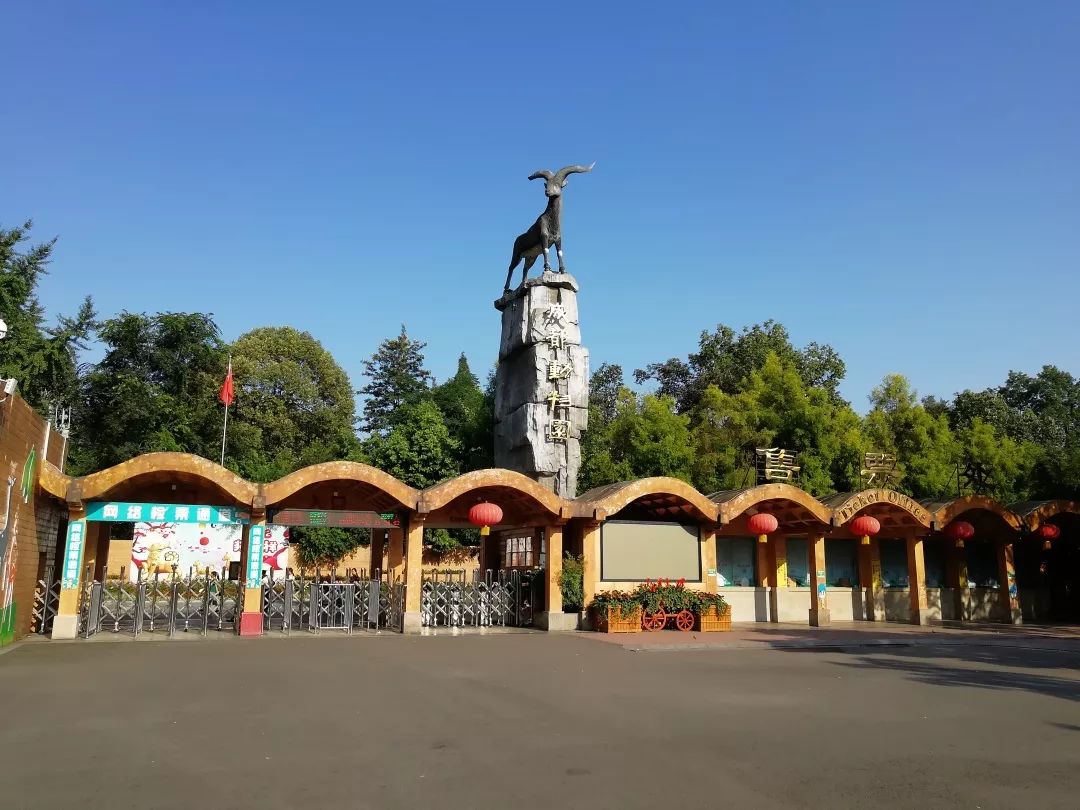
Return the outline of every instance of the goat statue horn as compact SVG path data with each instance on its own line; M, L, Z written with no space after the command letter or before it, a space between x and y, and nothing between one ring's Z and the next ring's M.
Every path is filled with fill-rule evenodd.
M587 166L583 165L572 165L564 167L556 172L554 178L559 182L563 182L568 175L575 173L585 173L590 172L595 165L595 162Z
M549 181L554 178L554 174L549 170L537 170L528 177L529 180L542 179Z

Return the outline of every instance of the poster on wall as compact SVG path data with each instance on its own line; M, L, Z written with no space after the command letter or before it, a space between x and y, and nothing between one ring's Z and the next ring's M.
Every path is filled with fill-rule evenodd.
M171 575L175 564L177 574L185 576L210 570L220 572L241 559L242 526L235 524L187 524L142 522L134 524L129 580L135 582L141 574L144 579L159 575ZM262 527L262 573L273 572L275 576L283 576L288 565L289 527L271 525Z

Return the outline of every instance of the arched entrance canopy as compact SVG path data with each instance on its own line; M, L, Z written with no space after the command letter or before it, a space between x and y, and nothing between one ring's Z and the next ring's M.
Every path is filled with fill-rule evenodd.
M271 508L292 500L303 501L299 505L332 508L332 503L326 499L340 493L343 500L354 500L378 510L415 509L421 493L389 474L369 465L350 461L336 461L309 465L262 487L265 506ZM349 504L355 508L358 504Z
M842 530L856 516L862 514L872 515L880 521L882 536L932 528L932 516L927 508L905 494L887 489L870 489L861 492L841 493L822 499L822 503L833 512L833 526Z
M718 506L688 484L678 479L667 477L654 477L634 481L617 483L592 489L574 500L574 516L602 520L625 511L629 513L628 517L636 516L654 520L680 521L685 520L718 522Z
M950 523L968 512L976 510L996 516L1012 530L1019 531L1022 527L1023 521L1017 513L1003 504L986 496L971 495L949 500L926 500L919 502L930 512L935 529L942 530Z
M53 494L66 481L65 493L61 496L70 503L109 499L114 500L154 500L162 502L212 502L251 506L256 499L258 487L218 464L196 455L184 453L161 452L144 454L101 471L78 478L63 476L43 465L39 480L43 489Z
M1063 514L1080 515L1080 502L1061 499L1056 500L1030 501L1013 505L1013 510L1028 529L1033 530L1043 523Z
M570 512L566 501L523 474L505 469L486 469L467 473L432 486L420 491L416 510L422 515L426 515L429 525L468 525L467 514L472 505L486 499L500 506L504 513L503 524L514 525L535 524L570 518Z
M779 522L781 532L802 532L829 526L833 516L832 510L800 488L784 483L771 483L743 489L721 491L710 495L709 499L718 505L719 513L719 522L724 525L731 525L737 528L742 526L749 517L760 512L773 514Z

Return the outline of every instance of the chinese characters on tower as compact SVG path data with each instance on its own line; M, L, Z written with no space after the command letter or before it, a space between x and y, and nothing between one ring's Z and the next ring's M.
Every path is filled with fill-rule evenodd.
M570 417L571 401L569 390L569 381L574 372L573 362L567 351L566 332L567 313L561 303L552 303L545 309L543 318L546 329L546 335L544 339L552 351L552 359L547 366L547 379L550 389L545 398L548 404L547 424L545 435L549 442L566 442L570 439L571 423Z

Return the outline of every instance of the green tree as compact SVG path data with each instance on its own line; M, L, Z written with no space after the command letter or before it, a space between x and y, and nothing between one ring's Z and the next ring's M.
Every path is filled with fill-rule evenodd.
M463 352L459 358L456 374L446 382L433 388L431 392L433 400L442 413L449 433L460 445L456 460L458 470L465 471L490 464L483 464L492 454L491 414L488 402L476 376L471 371L466 357Z
M450 435L439 409L429 398L403 407L388 435L373 434L364 444L364 450L373 465L418 489L427 487L453 476L457 473L456 459L460 451L460 443Z
M961 465L968 474L969 483L976 492L1010 503L1026 499L1030 491L1032 469L1039 455L1039 448L1031 442L1017 442L1006 436L1000 436L993 426L977 417L956 432L956 441Z
M581 439L581 464L578 477L578 492L582 493L594 487L623 480L630 477L629 467L624 463L615 462L611 450L611 425L617 414L619 392L623 389L623 372L621 366L604 363L590 376L588 427Z
M744 329L739 334L726 325L718 325L714 333L704 331L700 334L698 351L690 353L687 359L672 358L662 363L654 363L634 372L635 380L640 384L650 380L658 382L658 394L671 397L677 402L678 413L689 413L700 401L706 389L711 385L726 393L736 394L749 374L762 367L771 353L793 366L807 388L823 388L833 400L839 401L838 386L845 373L845 365L833 348L826 344L810 343L803 349L796 349L783 325L770 320Z
M10 229L0 228L0 315L7 324L8 334L0 343L0 375L18 380L20 396L46 416L51 404L72 405L78 396L78 359L95 327L95 314L91 299L87 297L74 317L59 317L54 327L45 326L44 310L37 298L37 289L40 279L46 273L56 239L30 247L24 246L33 224L27 221L23 226Z
M196 313L162 313L152 316L125 312L99 325L99 338L105 348L104 357L85 374L81 382L81 395L74 409L71 472L80 475L112 465L142 453L156 451L183 451L217 459L223 410L217 396L226 368L226 350L212 316Z
M297 550L300 563L305 569L324 566L335 567L345 557L361 546L368 546L371 541L371 529L347 529L335 527L310 527L294 527L290 533L290 542Z
M610 450L611 470L620 479L656 476L670 476L690 481L693 454L688 426L689 418L676 412L674 399L645 394L640 400L628 389L624 388L619 391L616 407L616 414L610 425Z
M858 473L858 462L861 439L859 418L845 402L835 400L824 388L807 386L794 360L769 352L760 366L741 383L738 393L729 395L713 385L707 388L690 418L695 451L692 482L704 492L747 486L753 482L754 450L761 447L779 447L797 452L801 486L816 496L851 488Z
M359 446L354 432L355 412L353 389L347 375L327 350L311 334L288 327L260 327L241 336L232 347L236 402L230 421L226 458L234 464L242 475L256 481L270 481L306 465L356 456Z
M899 488L914 497L936 497L955 491L957 451L955 439L944 414L933 415L917 402L917 395L903 375L891 374L885 377L881 385L873 389L869 399L873 407L864 420L864 431L867 442L866 450L896 453L900 470Z
M367 397L363 407L362 429L371 434L387 435L398 422L406 406L413 405L430 396L429 382L431 375L424 367L423 350L427 344L410 339L403 324L399 336L383 341L371 358L364 362L365 374L370 381L358 392Z

